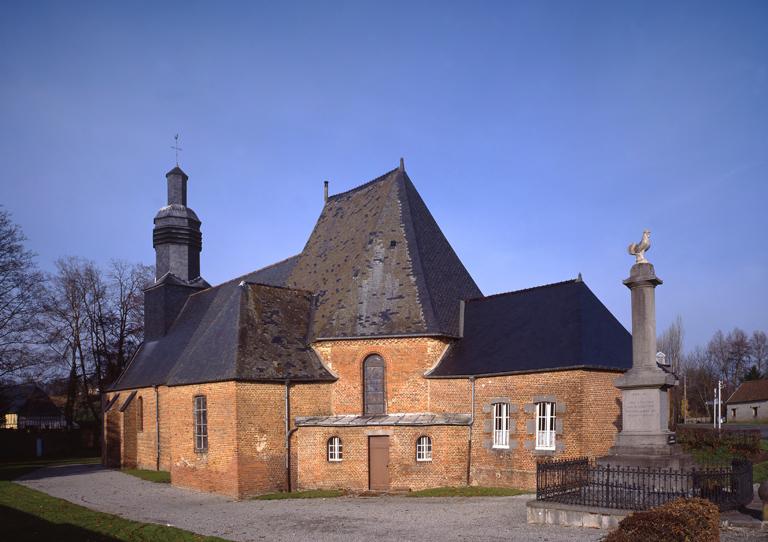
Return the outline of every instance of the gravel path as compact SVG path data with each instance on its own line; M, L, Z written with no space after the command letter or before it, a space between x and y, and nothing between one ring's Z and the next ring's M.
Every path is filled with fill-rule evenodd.
M391 540L446 541L450 540L561 541L598 541L606 531L555 526L533 526L526 523L525 503L529 496L456 498L363 497L267 501L234 501L224 497L177 488L170 485L153 483L95 465L70 465L40 469L16 481L26 486L95 510L115 514L133 520L171 525L202 534L240 541L269 540L294 542L309 539L318 542L337 540ZM723 541L743 540L746 533L724 533Z

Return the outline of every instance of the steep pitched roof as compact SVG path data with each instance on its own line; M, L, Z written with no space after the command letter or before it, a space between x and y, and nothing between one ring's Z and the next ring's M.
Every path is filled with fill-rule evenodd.
M314 321L314 338L323 338L423 334L458 335L459 300L483 295L451 247L405 172L398 168L366 184L329 198L305 247L290 274L287 285L316 292L318 300Z
M157 340L144 343L126 370L111 389L116 390L163 384L173 385L230 380L253 381L320 381L334 378L325 368L307 343L313 297L307 292L262 284L255 284L234 280L191 295L167 335Z
M437 366L428 376L441 377L497 374L583 367L626 369L631 368L632 356L631 336L592 292L580 278L579 279L471 300L466 303L464 337L451 345Z
M762 401L768 400L768 380L763 379L761 380L746 381L741 384L726 402L726 404Z

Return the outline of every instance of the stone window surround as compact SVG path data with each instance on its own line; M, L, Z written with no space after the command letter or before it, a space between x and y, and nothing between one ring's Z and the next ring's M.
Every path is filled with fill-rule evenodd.
M483 414L490 415L485 417L483 425L483 433L490 437L483 440L483 447L493 452L502 453L518 449L519 445L518 439L512 437L514 427L512 415L518 412L518 405L512 402L509 397L498 396L500 397L491 397L488 401L483 403L482 410ZM535 445L535 436L536 422L535 415L537 402L554 402L556 406L556 435L563 435L564 425L562 416L566 411L566 402L558 401L555 395L534 395L531 402L523 404L523 412L533 417L526 421L526 435L533 438L523 440L523 449L530 451L535 456L552 456L565 450L565 445L562 439L556 439L556 450L536 450ZM509 448L493 448L493 403L507 402L509 406L510 428Z

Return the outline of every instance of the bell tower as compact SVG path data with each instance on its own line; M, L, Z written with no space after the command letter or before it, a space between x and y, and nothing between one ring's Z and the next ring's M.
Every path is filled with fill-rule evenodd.
M187 206L187 183L189 178L178 165L166 174L167 184L167 204L158 211L154 219L153 244L156 255L155 283L145 290L145 340L150 341L165 335L184 304L188 296L197 291L207 288L209 284L200 277L200 254L202 246L201 222L194 211Z

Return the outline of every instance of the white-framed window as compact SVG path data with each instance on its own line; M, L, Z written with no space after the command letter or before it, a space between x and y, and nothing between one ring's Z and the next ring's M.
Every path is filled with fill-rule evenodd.
M493 448L509 449L509 403L493 403Z
M327 453L327 458L329 462L338 462L342 461L343 456L342 451L342 446L341 439L337 436L333 436L328 440L327 445L328 452Z
M432 442L430 436L421 436L417 439L416 450L416 460L420 462L428 462L432 460Z
M535 446L537 450L555 450L556 422L556 406L555 402L540 402L536 404L536 444Z
M206 396L202 395L194 396L194 426L195 448L195 452L206 452L208 448L207 417L207 403Z

